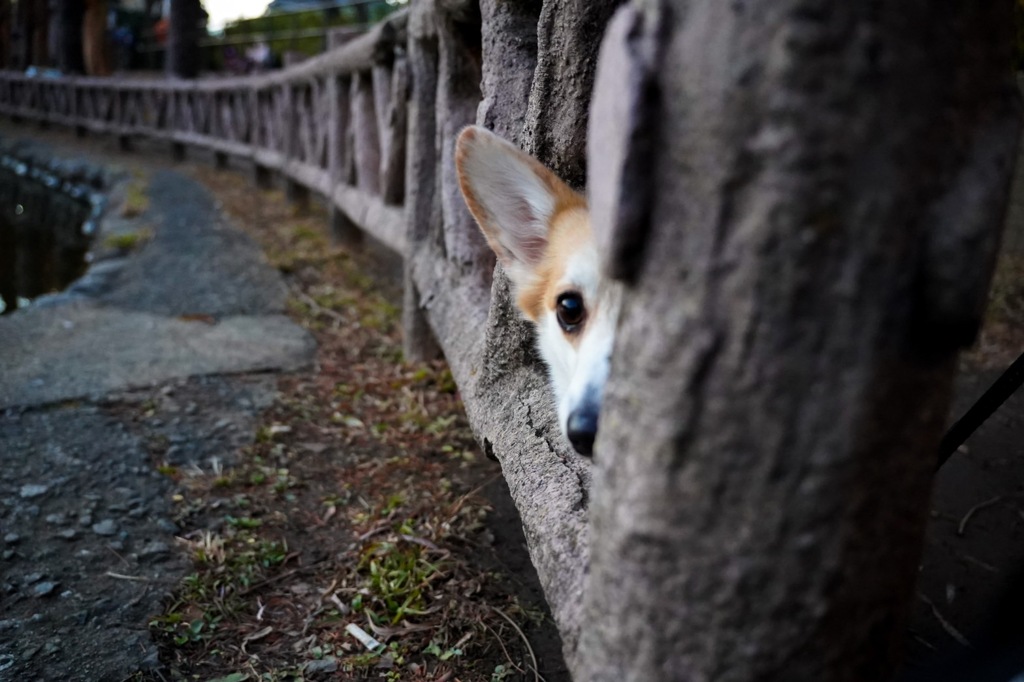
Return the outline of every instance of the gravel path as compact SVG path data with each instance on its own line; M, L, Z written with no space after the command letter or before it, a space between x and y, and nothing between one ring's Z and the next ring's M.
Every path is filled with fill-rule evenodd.
M159 663L146 624L190 566L173 539L178 529L171 515L168 481L156 470L163 463L180 467L216 467L253 437L256 415L274 400L276 381L271 371L297 369L312 361L313 340L282 315L286 292L282 281L249 239L225 221L202 186L178 173L164 170L148 174L149 209L134 222L154 230L152 241L128 257L99 263L80 285L40 306L0 319L0 557L0 681L52 680L117 681Z

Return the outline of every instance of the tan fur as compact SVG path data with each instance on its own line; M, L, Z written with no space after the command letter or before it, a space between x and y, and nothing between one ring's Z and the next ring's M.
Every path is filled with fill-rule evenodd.
M460 135L457 142L455 160L460 187L468 207L481 229L489 245L506 268L510 257L497 237L499 227L491 223L487 212L473 190L464 170L466 158L473 144L478 144L479 137L473 128L466 128ZM556 222L557 217L563 212L581 208L586 210L586 199L574 191L552 172L532 157L519 150L514 150L520 158L532 168L556 198L556 209L551 223ZM523 312L529 315L527 308L522 308Z
M592 239L589 215L584 204L573 206L557 212L552 220L549 233L549 244L542 260L535 268L536 279L532 286L526 288L518 293L517 304L526 317L534 321L539 321L545 309L554 310L559 296L566 292L560 282L565 274L566 264L569 256L578 250L580 245ZM574 344L579 340L579 332L565 335Z

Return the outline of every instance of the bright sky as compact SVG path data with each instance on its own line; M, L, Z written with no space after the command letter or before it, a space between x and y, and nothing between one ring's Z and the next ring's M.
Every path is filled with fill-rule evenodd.
M269 0L203 0L203 5L209 15L208 26L210 30L220 30L226 22L241 18L248 18L262 15L269 3Z

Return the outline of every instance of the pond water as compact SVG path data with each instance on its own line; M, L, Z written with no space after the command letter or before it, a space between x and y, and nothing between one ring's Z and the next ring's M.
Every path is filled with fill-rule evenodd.
M0 156L0 314L6 314L27 305L36 297L61 290L84 274L92 235L95 231L98 195L85 184L62 179L51 170L33 167L11 156Z

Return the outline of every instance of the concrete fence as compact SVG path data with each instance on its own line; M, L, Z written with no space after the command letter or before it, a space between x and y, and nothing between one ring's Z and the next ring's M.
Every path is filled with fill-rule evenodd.
M534 356L531 332L512 310L503 278L491 296L494 260L459 196L452 160L455 136L467 123L483 123L533 152L579 188L583 180L586 116L601 32L619 2L579 0L558 8L562 20L553 21L555 3L420 2L392 15L366 33L311 60L271 74L191 80L128 78L30 77L18 72L0 72L0 113L18 119L73 127L79 134L98 133L116 136L127 152L138 137L167 141L178 158L191 146L213 150L218 166L235 157L253 162L256 184L266 186L276 173L285 179L289 199L303 203L313 191L328 199L333 234L342 241L366 233L405 257L404 326L405 355L413 360L442 353L447 356L479 441L500 460L521 515L533 558L571 661L576 644L586 559L586 503L590 467L561 442L543 375Z
M366 232L405 257L403 330L409 358L445 353L479 441L500 460L574 677L591 681L891 679L919 561L937 440L943 429L956 353L977 327L989 285L1019 130L1019 97L1010 81L1011 9L1007 3L856 3L761 0L727 3L657 0L629 3L605 32L620 0L417 0L364 35L315 59L270 75L200 81L43 79L0 73L0 114L117 135L127 149L135 135L167 140L178 156L191 144L253 161L258 183L279 172L296 202L317 191L330 201L332 229L342 240ZM590 186L595 231L625 292L594 465L569 451L559 432L531 330L517 315L505 279L462 202L453 165L454 137L466 123L483 124L535 156L575 187Z

